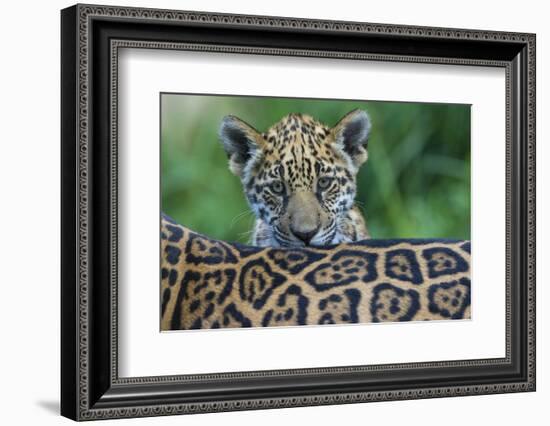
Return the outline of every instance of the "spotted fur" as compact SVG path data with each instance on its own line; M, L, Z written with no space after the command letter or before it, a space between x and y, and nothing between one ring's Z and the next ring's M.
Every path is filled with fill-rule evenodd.
M307 115L290 113L262 134L235 116L225 116L220 129L220 139L229 158L229 169L241 179L247 200L257 219L253 230L252 245L266 247L289 247L320 246L361 240L369 237L365 221L361 212L355 205L356 187L356 176L360 166L367 160L367 144L371 126L369 116L363 110L354 110L341 119L332 129Z
M216 241L192 232L163 216L161 234L161 330L168 330L309 325L434 320L470 319L470 243L466 241L434 240L366 240L327 247L307 247L287 249L255 247Z

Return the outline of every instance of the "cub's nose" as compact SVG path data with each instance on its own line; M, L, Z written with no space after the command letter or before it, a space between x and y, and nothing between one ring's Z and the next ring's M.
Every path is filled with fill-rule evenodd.
M291 227L290 229L293 234L300 240L305 244L308 245L311 240L317 233L319 229L318 227L314 229L310 230L298 230Z

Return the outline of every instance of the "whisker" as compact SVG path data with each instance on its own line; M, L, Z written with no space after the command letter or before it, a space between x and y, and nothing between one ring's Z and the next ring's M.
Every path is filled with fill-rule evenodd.
M251 231L246 231L238 233L237 236L238 240L243 243L246 244L251 244L252 236L254 232L254 230L249 230Z
M253 215L253 212L250 210L245 210L234 217L231 222L230 227L231 228L232 228L241 220L247 216L252 215Z
M365 204L356 200L355 202L355 206L357 206L361 212L365 213Z

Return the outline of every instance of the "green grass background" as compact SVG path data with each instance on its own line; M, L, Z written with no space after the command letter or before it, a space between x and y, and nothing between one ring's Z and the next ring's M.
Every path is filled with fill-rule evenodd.
M236 115L262 132L290 112L306 113L330 126L334 125L341 117L354 108L364 108L371 116L372 130L368 148L369 158L358 174L358 201L366 217L372 238L470 238L470 105L386 102L374 101L349 101L172 94L161 94L161 210L183 225L211 237L231 241L247 242L254 220L248 209L239 180L227 169L227 160L217 136L222 117L229 114Z

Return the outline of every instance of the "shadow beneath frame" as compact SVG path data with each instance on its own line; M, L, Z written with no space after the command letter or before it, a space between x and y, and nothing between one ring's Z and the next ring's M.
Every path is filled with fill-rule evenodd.
M59 401L55 400L51 400L47 401L37 401L36 404L38 406L51 414L58 415L60 414L60 408Z

